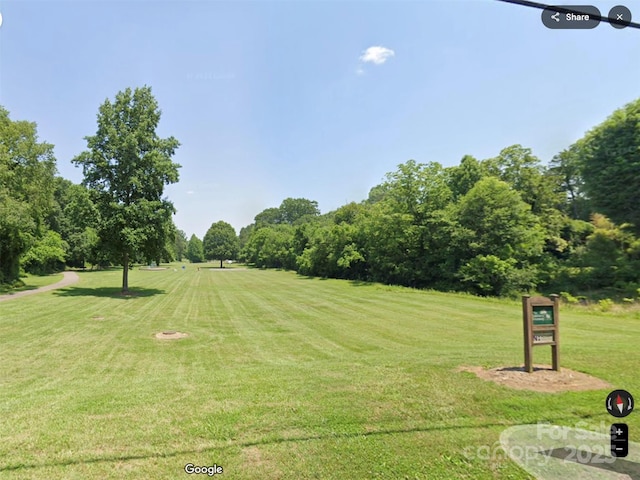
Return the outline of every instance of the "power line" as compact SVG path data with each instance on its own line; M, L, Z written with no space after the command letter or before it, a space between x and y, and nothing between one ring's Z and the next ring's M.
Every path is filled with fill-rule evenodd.
M541 9L541 10L550 9L563 14L570 13L581 15L585 13L568 7L547 5L541 3L524 0L499 0L497 1ZM640 29L640 24L633 22L624 22L610 19L609 17L589 13L591 19L618 25L625 25L632 28L636 28Z

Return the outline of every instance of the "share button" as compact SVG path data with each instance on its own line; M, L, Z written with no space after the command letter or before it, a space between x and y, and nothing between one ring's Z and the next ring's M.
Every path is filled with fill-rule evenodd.
M553 29L592 29L599 25L601 17L600 11L595 6L585 5L574 6L565 5L561 6L551 6L544 9L541 16L543 24L548 28Z

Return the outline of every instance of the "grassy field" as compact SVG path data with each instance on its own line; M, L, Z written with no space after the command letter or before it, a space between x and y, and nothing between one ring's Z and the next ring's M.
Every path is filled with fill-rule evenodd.
M0 303L0 478L96 479L185 478L184 464L223 466L223 479L433 479L468 478L525 479L530 477L510 461L469 459L462 454L466 446L493 445L507 426L545 421L561 425L612 423L603 405L608 391L572 392L553 394L511 390L455 370L460 365L513 366L522 364L522 324L520 303L333 280L310 279L287 272L234 269L197 271L194 266L158 271L131 270L130 284L136 296L118 296L121 271L80 272L80 282L64 289ZM562 366L594 375L632 392L640 392L639 362L640 322L635 312L623 315L589 313L566 309L561 312ZM168 330L187 332L189 337L178 340L157 340L154 333ZM550 363L550 348L535 348L535 363ZM640 421L635 413L627 418L633 441L640 430Z

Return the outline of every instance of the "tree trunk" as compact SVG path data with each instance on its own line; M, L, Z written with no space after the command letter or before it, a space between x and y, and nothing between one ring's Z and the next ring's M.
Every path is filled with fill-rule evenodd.
M223 260L220 260L220 268L223 268Z
M129 258L128 253L125 253L124 256L123 278L122 283L122 293L128 293L128 280L129 262Z

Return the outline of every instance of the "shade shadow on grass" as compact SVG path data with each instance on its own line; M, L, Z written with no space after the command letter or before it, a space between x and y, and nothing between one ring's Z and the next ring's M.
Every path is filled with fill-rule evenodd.
M28 286L12 288L10 287L0 287L0 295L10 295L21 292L26 291L34 290L40 287L35 286L29 286L28 284Z
M325 281L329 279L328 277L322 277L307 275L298 274L296 277L298 280L318 280Z
M205 446L201 448L186 450L178 450L148 454L141 454L106 456L83 459L71 459L59 461L38 463L20 463L12 465L0 466L0 472L47 467L67 466L105 462L118 462L134 460L142 460L152 458L167 458L184 455L191 455L238 446L243 448L255 446L328 440L333 440L337 438L355 438L387 435L408 434L421 432L442 431L464 429L487 428L502 426L507 427L511 424L495 423L488 423L483 425L463 425L423 427L417 427L405 429L388 429L370 432L350 433L335 433L319 435L312 435L299 437L275 438L269 438L261 440L241 442L224 446Z
M84 267L86 268L78 267L73 267L67 268L67 270L76 272L81 273L104 272L113 271L122 271L122 266L117 266L119 267L108 267L94 268ZM129 269L132 270L133 268Z
M118 287L100 287L96 288L76 287L69 287L54 291L54 295L65 297L86 296L100 297L104 298L106 297L126 300L143 297L147 297L166 294L165 290L150 288L137 288L131 289L128 293L124 294L122 293L122 289Z
M167 458L184 455L193 455L215 450L219 451L227 448L236 447L244 448L254 446L307 442L314 441L333 440L337 438L356 438L418 433L423 432L443 432L460 430L481 429L513 426L513 423L490 422L476 425L453 425L417 426L412 428L384 429L376 431L325 434L294 437L288 437L266 438L261 440L232 443L225 446L205 446L188 450L178 450L145 454L102 456L84 459L71 459L59 461L38 463L21 463L10 465L0 466L0 472L49 467L79 465L106 462L120 462L134 460L142 460L152 458ZM568 419L564 417L559 417L553 421ZM587 415L591 417L596 415Z

